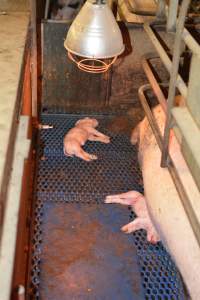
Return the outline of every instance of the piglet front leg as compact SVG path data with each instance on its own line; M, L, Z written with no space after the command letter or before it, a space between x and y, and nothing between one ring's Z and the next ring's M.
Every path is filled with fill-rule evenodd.
M136 202L138 199L139 198L144 196L140 193L136 191L130 191L125 193L114 195L110 195L106 197L105 202L106 203L118 203L124 205L128 205L132 206L133 202Z
M90 154L86 152L81 148L75 153L76 156L86 161L88 161L97 160L97 156L92 154Z
M137 216L134 221L130 222L130 223L122 227L121 230L126 233L131 233L137 230L142 229L146 230L147 234L147 240L152 243L156 243L160 240L155 228L150 218L147 207L145 197L140 193L136 191L131 191L129 192L117 195L107 196L105 200L105 203L117 203L125 205L130 205L134 211Z
M142 229L146 230L147 234L147 241L153 244L154 244L161 240L160 239L151 221L147 218L137 217L135 220L122 227L121 230L126 233L131 233L136 231Z

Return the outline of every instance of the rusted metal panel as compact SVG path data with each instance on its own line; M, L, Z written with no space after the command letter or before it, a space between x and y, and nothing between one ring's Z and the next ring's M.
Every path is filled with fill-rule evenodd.
M41 261L42 261L40 292L41 299L89 299L105 299L128 300L133 299L138 300L144 298L139 268L137 259L136 250L133 244L132 236L125 236L119 229L128 221L128 209L121 206L114 206L95 204L91 205L83 204L76 204L50 203L45 205L45 211L42 228L44 240L43 241Z
M108 73L104 74L91 74L80 71L68 58L66 50L63 45L69 25L61 23L55 23L45 22L43 25L43 105L49 107L56 104L62 108L71 107L98 107L107 105L106 104L108 77Z

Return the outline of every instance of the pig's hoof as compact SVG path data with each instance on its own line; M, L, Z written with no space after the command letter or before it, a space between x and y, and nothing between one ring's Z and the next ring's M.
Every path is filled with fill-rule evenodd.
M133 130L131 135L130 142L131 140L131 144L136 145L138 142L138 131L137 130Z
M127 234L132 232L130 229L129 225L124 225L126 226L121 227L121 231L125 233L127 233Z
M110 143L110 138L109 137L105 139L105 143Z
M97 160L99 158L95 155L92 155L90 156L91 160Z
M147 241L151 243L151 244L155 244L160 241L160 240L159 236L155 233L150 234L148 235L147 233Z
M108 137L106 137L102 139L102 142L107 144L110 143L110 138Z
M113 203L111 198L109 197L111 196L107 196L104 201L104 203L108 203L106 204L110 203Z

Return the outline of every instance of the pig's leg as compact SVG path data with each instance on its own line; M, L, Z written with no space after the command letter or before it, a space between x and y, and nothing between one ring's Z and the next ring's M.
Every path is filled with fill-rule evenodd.
M131 233L136 231L142 229L146 230L147 234L147 241L151 243L156 243L160 240L158 235L153 226L151 222L149 224L149 220L145 218L143 218L137 217L135 220L122 227L121 230L126 233Z
M138 143L139 139L139 128L140 124L136 126L133 130L131 136L131 140L130 140L133 145L136 145Z
M140 199L138 198L143 198L143 195L140 193L136 191L130 191L128 192L116 195L110 195L106 197L105 202L106 203L117 203L125 205L131 205L138 200Z
M93 135L90 135L88 138L89 141L98 141L104 143L108 143L111 141L107 138L101 137Z
M110 141L110 137L109 137L95 129L96 128L92 128L91 133L91 135L95 136L101 139L101 141L103 141L105 143L109 143Z
M76 156L86 161L96 160L97 158L97 156L92 154L90 154L86 152L81 148L77 150L75 154Z
M149 241L152 239L156 241L156 243L159 239L158 235L154 226L152 222L149 214L145 197L144 196L140 198L139 201L134 201L132 204L132 208L135 213L139 219L145 220L143 230L144 228L147 232L147 240Z
M136 191L131 191L129 192L117 195L107 196L105 200L105 203L117 203L127 205L131 205L134 211L138 217L132 222L122 227L122 231L127 232L125 233L130 233L140 229L145 229L147 232L147 240L152 243L155 243L160 240L151 220L148 211L145 198L142 194Z
M63 151L65 156L72 157L74 156L68 153L67 152L65 148L66 147L63 147Z

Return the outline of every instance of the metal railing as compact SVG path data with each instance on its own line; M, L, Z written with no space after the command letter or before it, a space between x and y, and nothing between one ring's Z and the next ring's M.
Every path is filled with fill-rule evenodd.
M139 91L139 96L158 144L162 153L161 167L168 167L180 196L187 215L200 246L200 91L199 87L200 67L200 46L197 42L184 26L185 19L190 2L190 0L183 0L179 10L179 17L177 22L177 16L178 6L177 1L170 1L171 5L168 6L167 24L166 28L171 31L175 29L175 35L172 61L154 32L155 27L148 23L144 24L144 28L155 48L162 62L170 74L170 79L167 99L162 91L160 83L158 83L152 71L148 60L153 58L153 56L147 56L142 58L142 64L145 72L150 82L150 86L143 86ZM148 104L145 97L145 90L151 88L152 88L166 115L166 123L163 137L160 136L159 131L151 110L147 108ZM180 155L184 158L182 161L189 173L188 177L181 173L179 168L173 162L173 157L169 156L171 155L169 144L170 132L173 128L176 135L178 130L177 140L180 146ZM192 56L189 75L189 82L187 85L178 72L181 55L182 45L187 46ZM175 97L176 89L178 89L184 100L184 106L175 107L174 101ZM193 180L194 185L190 186Z

